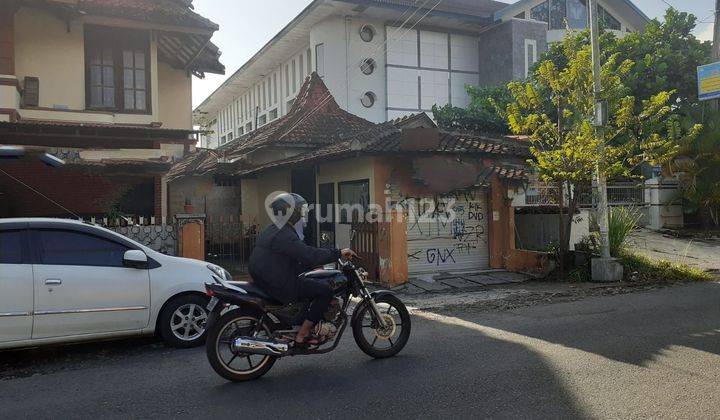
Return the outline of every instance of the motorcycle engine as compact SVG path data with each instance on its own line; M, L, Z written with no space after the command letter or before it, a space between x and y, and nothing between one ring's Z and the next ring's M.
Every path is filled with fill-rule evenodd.
M329 322L334 322L337 320L343 305L343 301L340 297L335 297L332 301L328 309L324 314L324 319Z
M323 337L327 340L333 339L337 332L337 327L331 322L325 322L321 321L314 327L314 335L319 337Z

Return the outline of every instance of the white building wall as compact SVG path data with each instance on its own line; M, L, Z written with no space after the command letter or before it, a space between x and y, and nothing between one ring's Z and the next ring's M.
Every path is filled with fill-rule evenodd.
M388 40L387 51L387 85L388 119L393 119L413 113L422 112L430 113L433 105L444 105L467 106L469 102L466 85L477 85L479 80L479 61L478 40L476 36L455 33L410 29L386 26L386 35Z
M382 122L386 121L385 102L385 56L384 47L385 39L382 23L370 20L335 17L321 22L313 27L310 34L310 45L315 52L320 44L324 54L319 73L338 104L347 111L374 122ZM360 29L366 24L374 30L374 35L368 43L360 37ZM361 72L361 64L367 58L375 61L374 71L368 75ZM372 106L366 107L360 102L366 92L372 92L376 99Z

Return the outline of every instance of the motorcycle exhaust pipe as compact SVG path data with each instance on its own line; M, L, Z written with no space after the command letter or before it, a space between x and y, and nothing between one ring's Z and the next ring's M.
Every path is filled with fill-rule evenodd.
M232 344L232 352L255 354L273 356L280 356L284 355L288 352L289 348L288 344L275 341L275 340L247 337L237 337Z

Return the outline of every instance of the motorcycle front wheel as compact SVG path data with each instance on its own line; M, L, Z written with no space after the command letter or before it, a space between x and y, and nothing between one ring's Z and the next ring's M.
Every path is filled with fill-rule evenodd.
M276 357L264 355L250 354L235 352L230 348L233 339L240 336L251 336L259 320L257 315L244 313L238 309L228 312L219 318L208 332L206 343L206 354L211 365L217 374L230 381L237 382L246 381L258 378L267 373L276 361ZM264 324L258 333L257 338L271 338L271 332Z
M358 306L352 320L353 336L358 347L365 353L374 358L385 358L393 356L400 352L406 345L410 335L411 327L409 312L400 299L393 295L386 294L374 299L381 315L385 321L385 327L382 327L374 315L370 303L365 301Z

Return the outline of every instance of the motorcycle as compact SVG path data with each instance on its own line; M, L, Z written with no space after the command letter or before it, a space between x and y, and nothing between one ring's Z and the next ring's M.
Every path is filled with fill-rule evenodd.
M323 338L318 344L307 347L295 346L294 337L299 329L298 325L310 302L285 304L275 301L258 287L249 282L232 281L227 273L219 272L212 276L215 283L206 283L206 294L211 298L207 307L208 311L206 351L209 362L215 371L225 379L236 382L256 379L267 373L278 359L282 357L328 353L336 349L347 326L351 326L355 342L363 352L374 358L387 358L395 355L403 349L410 336L411 322L408 310L399 298L389 291L383 290L370 292L366 286L368 272L349 261L338 260L338 269L323 269L310 271L301 275L306 278L324 279L334 289L334 302L324 315L324 319L314 327L314 336ZM352 299L358 300L351 315L349 310Z

